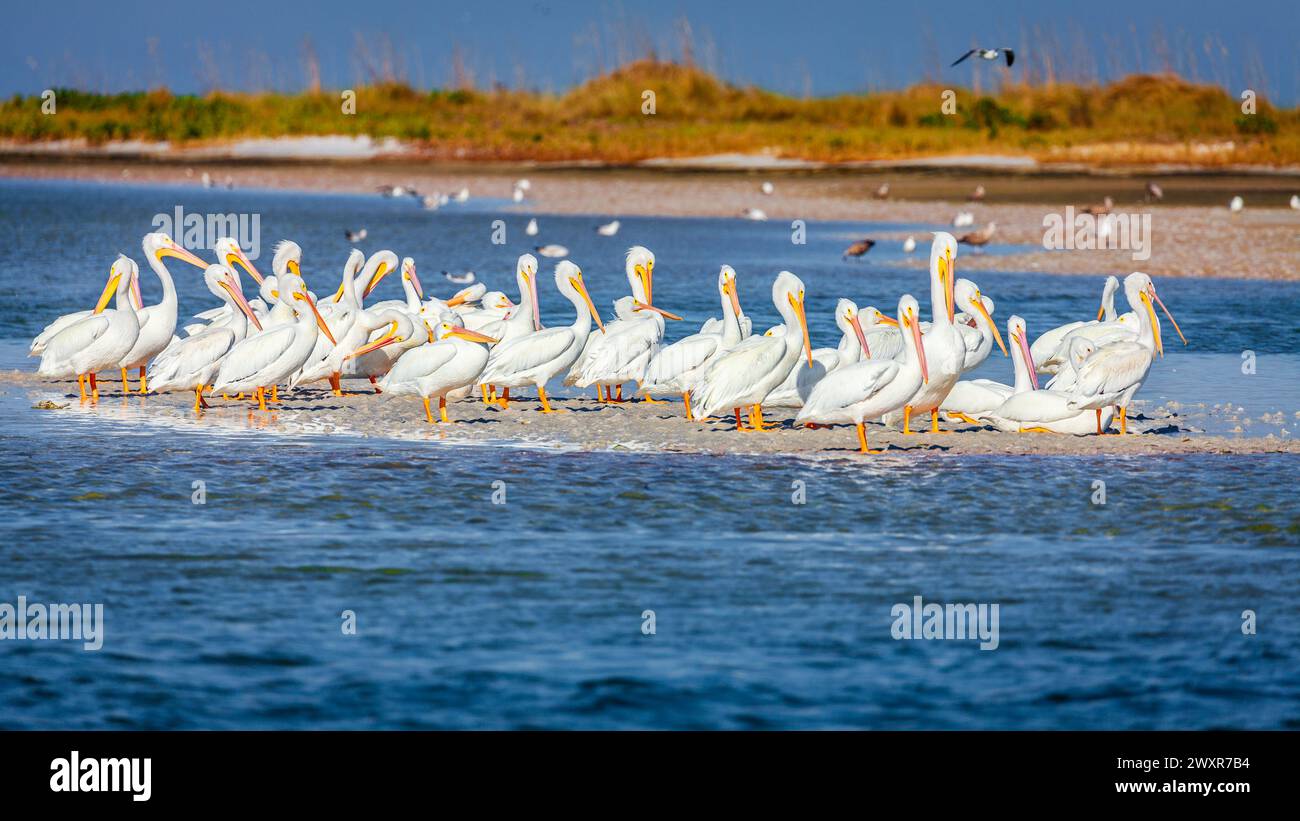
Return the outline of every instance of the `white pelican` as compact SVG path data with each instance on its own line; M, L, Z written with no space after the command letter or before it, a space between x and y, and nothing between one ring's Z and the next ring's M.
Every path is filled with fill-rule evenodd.
M772 299L785 324L785 333L750 337L730 351L720 356L704 371L693 393L696 399L697 418L702 420L727 409L734 409L738 430L749 431L765 430L761 405L771 391L783 382L794 363L799 357L801 348L806 351L809 368L813 365L805 308L805 291L803 282L790 271L781 271L772 285ZM749 428L741 424L740 407L751 407ZM794 332L796 325L802 330L802 335Z
M265 388L277 385L302 368L315 346L318 335L323 333L333 345L335 340L307 290L306 283L296 274L286 273L278 282L278 300L295 312L296 320L291 324L267 329L235 345L223 360L214 381L213 392L255 392L261 410L266 410Z
M1070 407L1076 409L1096 409L1100 434L1102 427L1100 421L1102 408L1112 405L1117 406L1122 434L1126 434L1127 407L1145 379L1155 356L1164 356L1159 324L1152 302L1156 301L1168 315L1168 311L1156 293L1154 284L1146 274L1136 272L1125 278L1126 295L1138 314L1139 332L1136 340L1115 341L1100 346L1079 368Z
M1025 390L1014 393L995 409L977 415L978 422L987 423L1004 432L1040 432L1083 435L1099 432L1112 421L1113 409L1107 408L1098 413L1095 423L1093 414L1070 407L1072 396L1065 392L1050 390ZM1069 360L1072 367L1093 351L1093 344L1085 338L1075 338L1071 344L1072 354ZM1032 357L1028 350L1013 348L1015 358ZM1033 374L1032 362L1028 362L1027 370Z
M135 343L119 362L124 393L130 393L128 370L139 368L140 394L148 393L146 364L171 344L177 323L177 296L174 282L162 259L167 256L175 257L202 269L207 269L207 263L162 233L149 233L142 239L142 247L147 263L159 279L162 287L162 298L159 303L137 310L140 328Z
M910 294L900 298L897 320L903 335L905 349L901 363L891 360L868 360L846 365L830 373L814 387L795 420L796 424L822 424L851 423L856 426L860 453L879 453L868 449L865 427L865 420L878 418L901 408L928 382L927 358L919 324L919 305Z
M963 374L973 370L985 361L990 354L994 340L1004 354L1010 356L987 306L986 301L975 282L958 278L954 287L954 299L956 306L962 308L962 316L967 322L958 322L954 325L962 337L965 347L962 369Z
M477 282L456 292L453 296L446 300L435 297L430 297L423 302L420 312L421 316L434 323L443 321L443 314L450 312L459 314L476 311L487 293L486 285L481 282Z
M991 411L1001 406L1010 396L1038 388L1037 377L1026 364L1033 360L1027 344L1025 321L1021 317L1014 315L1008 319L1007 328L1010 340L1014 374L1014 384L1008 385L986 379L964 380L958 381L940 406L940 410L960 417L966 422L980 424L970 416Z
M343 396L341 381L344 360L368 342L371 331L383 326L385 322L378 321L374 312L363 307L364 297L388 272L398 266L396 255L390 251L380 251L370 257L360 274L369 281L365 291L359 294L351 265L345 268L343 282L335 297L334 310L325 318L331 334L329 340L318 337L312 353L299 372L295 373L290 382L290 388L325 379L329 381L334 396ZM397 303L404 309L405 303Z
M92 309L85 309L60 316L46 326L31 342L28 356L38 356L42 355L50 339L69 326L89 317L96 312ZM117 289L108 289L114 293L115 309L120 310L132 308L138 311L143 305L139 287L137 268L133 268L130 286L125 297L117 296ZM114 276L114 269L110 267L109 280Z
M683 399L686 419L692 420L690 397L691 387L709 363L741 342L743 337L739 319L741 315L735 271L729 265L723 265L717 278L723 316L720 333L700 332L683 338L660 349L651 359L645 371L642 390L648 395L671 392L680 393Z
M341 364L340 373L341 377L368 378L375 387L375 394L382 393L381 387L375 380L386 375L397 361L409 351L432 340L426 321L404 309L396 308L387 308L378 310L366 309L356 322L370 337L369 341L344 356Z
M422 397L427 421L434 423L429 401L434 397L438 397L441 422L449 422L446 409L447 395L471 386L477 382L488 361L489 353L488 344L495 342L492 338L444 320L433 331L436 341L422 345L404 354L393 366L380 384L382 389L395 395L417 395Z
M556 266L555 279L557 288L573 305L577 317L572 325L549 328L495 345L481 379L482 383L502 386L508 388L533 384L537 389L542 413L556 412L550 407L544 385L556 375L567 370L580 355L594 320L604 333L604 327L585 287L580 268L566 259Z
M529 335L541 329L537 285L538 261L532 254L523 254L518 258L516 266L516 280L519 291L519 301L509 313L504 313L501 319L485 323L476 329L483 334L498 340L498 344Z
M1065 359L1052 356L1057 352L1066 336L1078 329L1099 324L1104 320L1107 324L1121 320L1116 313L1114 305L1114 296L1120 286L1118 278L1112 275L1106 278L1103 289L1101 303L1095 320L1072 322L1049 330L1040 335L1031 345L1030 350L1040 373L1055 374ZM1129 322L1137 320L1135 313Z
M244 297L237 273L224 264L212 264L205 269L204 280L209 290L231 309L231 320L180 340L154 359L150 366L153 378L151 390L158 392L192 389L195 393L195 413L207 406L202 394L215 376L222 360L235 346L246 338L249 322L260 331L260 324L251 306Z
M932 246L930 265L930 295L932 314L931 326L924 336L924 348L928 377L903 409L903 434L911 434L910 421L913 410L929 411L931 416L931 433L938 433L938 409L944 399L960 377L964 364L966 352L965 342L954 321L955 258L957 253L957 242L948 232L936 232Z
M291 324L295 321L295 312L292 305L288 305L278 295L279 288L278 281L286 275L291 274L301 277L300 265L302 256L301 246L290 240L283 240L275 246L272 261L272 275L265 278L261 291L263 299L270 298L270 309L266 317L259 317L265 329ZM359 250L349 261L359 256L364 263L364 257Z
M654 254L643 246L635 246L628 250L625 261L625 274L632 292L630 305L625 297L616 303L617 321L610 324L602 335L590 339L566 377L566 383L585 388L597 385L598 398L602 387L609 395L610 401L621 401L621 385L627 381L643 382L646 368L662 342L665 328L664 318L682 319L653 305ZM617 399L612 395L616 386L619 394ZM645 401L658 402L646 394Z
M62 378L76 374L83 402L87 397L86 384L88 378L91 399L98 399L96 372L115 367L135 344L140 328L137 312L130 305L129 294L134 276L138 276L138 264L124 255L120 255L111 267L109 279L91 315L62 329L49 340L43 350L37 372L40 376ZM104 309L114 292L118 295L121 309Z
M236 273L240 267L251 276L260 290L264 283L264 277L244 252L235 239L231 237L222 237L217 240L212 249L219 264L225 265ZM230 320L235 312L224 302L218 307L202 311L193 315L183 327L187 335L201 332L214 325L222 324ZM263 298L255 297L248 303L259 318L269 310L269 304Z
M474 330L480 330L489 323L507 318L516 306L503 292L497 291L485 292L478 302L478 307L471 310L457 311L462 319L462 326Z
M859 316L857 305L850 300L842 298L836 303L835 322L842 335L837 348L817 348L812 351L813 368L803 367L802 362L796 362L782 384L772 391L763 403L771 407L801 408L816 384L828 374L839 368L872 356Z
M403 300L385 300L366 306L368 310L379 311L392 308L406 311L416 317L420 315L422 308L424 296L423 288L416 271L416 265L414 259L408 256L403 258L400 264L401 279L404 295Z

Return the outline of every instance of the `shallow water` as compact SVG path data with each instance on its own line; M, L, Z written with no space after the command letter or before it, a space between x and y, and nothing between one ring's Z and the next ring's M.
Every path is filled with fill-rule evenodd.
M0 394L0 543L5 547L0 601L103 602L107 624L103 650L87 653L78 642L0 641L0 726L21 728L458 727L1300 728L1300 608L1295 601L1300 515L1292 500L1298 461L1288 455L1106 458L927 456L878 464L854 459L816 463L786 458L560 452L138 425L106 415L37 412L18 389ZM811 226L809 246L793 247L783 226L722 220L628 220L613 241L590 233L591 219L543 217L543 240L569 244L602 303L624 292L618 252L641 241L659 253L656 301L697 321L718 309L708 297L719 262L735 264L757 325L775 318L761 288L784 266L808 282L817 344L831 344L828 312L840 292L878 303L921 280L880 260L843 264L837 256L853 226ZM5 367L42 320L95 298L114 249L133 252L154 211L169 211L177 191L0 183L9 245L0 250L0 332ZM1249 411L1297 411L1294 286L1177 280L1159 286L1193 343L1159 362L1147 399L1244 404ZM180 191L186 209L261 208L264 232L288 235L327 259L303 269L325 291L345 251L341 228L368 225L373 239L436 267L479 269L500 286L520 246L491 246L491 212L430 214L379 198ZM1046 326L1094 309L1099 281L1009 273L980 275L1003 320L1013 310ZM999 648L983 651L975 640L910 641L891 638L891 607L920 595L926 602L998 604ZM201 309L197 270L181 276L183 308ZM1240 374L1241 349L1260 351L1258 374ZM1258 614L1258 634L1242 635L1242 611ZM356 612L357 635L341 633L342 611ZM556 300L544 298L544 318L563 322ZM194 481L206 482L206 504L191 503ZM642 633L644 611L654 610L656 633ZM1106 504L1093 504L1096 480L1106 482ZM1225 317L1244 317L1245 327L1222 327ZM56 286L33 296L32 282Z

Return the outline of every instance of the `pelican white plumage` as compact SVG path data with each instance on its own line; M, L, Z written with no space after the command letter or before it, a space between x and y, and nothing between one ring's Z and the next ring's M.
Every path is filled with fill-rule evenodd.
M420 315L424 298L424 291L418 276L414 259L408 256L401 260L399 268L401 272L401 283L403 290L403 300L392 299L379 301L366 306L367 310L380 311L391 309L403 310L409 313L414 317Z
M594 320L604 333L604 327L583 282L581 270L571 261L565 260L556 265L555 280L557 288L573 305L576 315L573 325L548 328L497 345L493 348L487 365L481 377L483 383L507 388L533 385L537 388L542 413L556 412L550 406L545 390L546 382L571 367L582 351Z
M476 307L470 310L461 310L457 312L461 318L461 325L469 329L479 331L489 323L507 318L515 308L514 304L502 291L491 291L483 294Z
M446 409L447 395L472 386L477 382L489 359L489 345L497 340L444 319L433 331L434 341L420 346L406 353L396 362L380 384L382 389L395 395L417 395L422 398L428 423L434 422L430 404L432 398L438 398L441 422L450 422Z
M529 222L526 224L525 231L525 236L536 236L539 232L539 226L536 218L530 218Z
M979 288L972 280L958 279L954 287L954 303L963 310L961 316L966 322L956 322L954 326L962 337L965 349L962 367L963 374L973 370L983 363L991 353L993 342L997 343L1005 356L1009 354L986 303L991 304L981 293Z
M541 329L539 304L537 286L538 261L532 254L523 254L517 259L516 270L516 281L519 292L519 300L512 310L503 314L502 318L482 324L476 330L498 341L496 345L535 333Z
M1110 405L1117 406L1122 435L1127 433L1127 407L1143 383L1155 357L1164 355L1159 323L1153 305L1153 300L1175 321L1156 293L1154 284L1147 274L1136 272L1125 278L1126 294L1138 315L1139 331L1136 340L1120 340L1099 346L1079 369L1069 406L1077 410L1092 409L1097 411L1099 434L1102 429L1100 422L1101 410Z
M295 312L294 323L267 329L236 344L222 361L214 380L213 391L255 392L260 408L266 410L266 388L278 385L303 367L315 346L318 335L324 334L332 345L336 342L324 318L318 310L302 278L296 274L288 273L278 279L278 300Z
M137 312L140 327L135 343L119 362L124 393L130 393L128 371L139 368L140 394L148 393L146 364L171 344L177 324L177 294L172 277L162 260L168 256L177 258L201 269L207 269L207 263L162 233L151 233L144 236L142 246L146 261L160 281L162 288L162 297L159 303L141 308Z
M692 419L690 396L692 385L714 359L739 344L743 337L739 319L741 315L735 270L724 264L719 272L717 285L721 302L723 318L719 333L701 332L683 338L661 348L651 359L645 371L642 387L644 393L651 396L672 392L682 394L687 421Z
M1229 206L1230 213L1236 213L1241 212L1244 208L1244 201L1242 197L1238 195L1233 197L1230 201Z
M1010 341L1014 376L1013 384L1009 385L986 379L959 380L939 407L941 411L957 416L970 423L979 424L972 416L995 410L1013 395L1038 388L1037 375L1032 372L1027 363L1032 361L1026 338L1026 326L1023 318L1013 315L1008 319L1007 328Z
M929 378L925 348L919 325L919 305L910 294L900 298L897 320L901 329L905 348L902 361L869 359L838 368L820 381L812 390L796 418L796 423L813 424L850 423L856 425L860 453L879 453L868 449L865 420L878 418L901 408L925 385Z
M840 298L837 303L835 314L835 322L842 335L836 348L817 348L812 351L813 366L809 368L796 360L787 378L762 403L770 407L800 408L807 399L815 385L828 374L841 367L872 356L860 319L857 305L851 300Z
M42 351L38 375L60 379L76 374L83 402L87 397L85 383L89 382L90 398L98 400L96 372L115 367L135 344L140 328L138 314L129 302L133 279L138 276L138 265L126 255L120 255L111 266L107 283L91 315L67 326L50 338ZM105 310L105 306L115 293L122 308Z
M734 409L737 429L747 431L765 430L761 405L771 391L782 383L799 357L801 348L806 351L809 368L813 363L805 309L805 290L803 282L790 271L781 271L772 285L772 301L785 322L786 333L750 337L711 363L700 378L693 393L696 399L697 419L703 419L729 409ZM741 407L750 407L749 428L741 423L740 411ZM802 330L801 334L793 332L797 325Z
M374 385L376 394L382 393L381 386L375 381L386 375L397 361L409 351L424 344L432 338L425 320L403 308L388 307L380 310L366 309L358 319L356 324L369 333L369 339L362 345L344 356L340 368L340 377L367 378Z
M344 396L341 383L345 362L367 343L372 332L388 323L378 320L376 312L363 307L364 296L382 279L387 270L395 269L398 264L396 255L389 251L381 251L371 256L360 274L369 281L365 291L358 294L351 264L345 268L343 283L335 297L334 310L325 319L331 333L329 338L318 336L312 352L299 371L293 374L289 384L294 387L322 380L328 380L335 396ZM405 309L405 303L399 303L392 310Z
M979 423L987 423L1004 432L1039 432L1082 435L1098 432L1110 424L1114 408L1106 408L1098 412L1095 423L1092 414L1070 406L1072 394L1048 389L1040 390L1033 389L1014 392L995 409L975 415ZM1094 350L1093 342L1079 336L1071 342L1070 367L1075 367ZM1013 347L1013 358L1033 357L1028 350ZM1035 372L1031 360L1026 367L1031 375ZM1019 385L1019 369L1016 378Z
M902 410L903 434L915 433L909 428L913 410L929 411L931 416L931 433L939 433L938 420L939 406L960 377L965 363L966 349L965 341L955 325L955 260L957 253L957 242L948 232L936 232L932 244L930 264L930 295L932 314L931 327L923 334L928 378Z
M904 242L902 248L903 252L909 254L914 252L917 246L916 239L912 236L908 236Z
M50 340L61 331L73 324L89 317L96 313L92 308L60 315L46 326L31 342L28 356L41 356ZM138 310L143 307L139 286L137 269L133 269L132 280L125 297L118 297L116 288L110 289L115 303L115 309L120 310L131 308ZM111 265L108 280L113 278L115 270Z
M225 265L237 273L240 267L251 276L260 290L264 282L264 277L241 248L237 240L231 237L221 237L212 247L218 263ZM216 325L223 324L232 318L235 311L224 302L216 307L195 314L181 326L187 335L193 335ZM257 316L264 315L269 309L268 303L262 297L255 297L247 302Z
M231 317L228 321L214 325L207 330L180 340L154 359L150 365L152 376L151 390L158 392L195 390L195 413L207 406L202 394L215 376L222 360L235 346L247 337L249 323L260 330L260 323L250 304L244 297L237 273L225 264L212 264L204 271L204 280L209 290L231 309Z
M1095 319L1068 323L1044 332L1033 343L1030 348L1039 373L1055 374L1065 361L1064 356L1068 348L1063 349L1061 343L1073 332L1082 328L1096 326L1105 323L1124 322L1136 329L1136 314L1117 315L1114 304L1114 296L1121 286L1118 278L1112 275L1106 278L1103 289L1101 303Z

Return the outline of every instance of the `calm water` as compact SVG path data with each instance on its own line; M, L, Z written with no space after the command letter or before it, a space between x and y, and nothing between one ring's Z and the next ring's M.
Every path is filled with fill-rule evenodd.
M1300 727L1299 511L1294 504L1295 457L922 457L894 462L556 452L150 426L92 414L36 412L23 391L0 394L1 601L103 602L107 627L103 650L86 653L77 642L0 641L0 726L28 728L515 727L1001 727ZM1 183L0 330L5 368L15 366L15 341L97 294L113 250L135 254L154 213L173 208L261 212L264 248L289 235L311 250L303 267L318 292L335 281L345 250L342 228L368 226L373 243L418 258L426 285L440 292L438 268L473 269L499 287L524 244L490 245L492 204L431 215L405 204L367 198ZM640 241L659 254L656 301L697 321L712 312L715 266L726 260L741 272L744 302L760 326L776 317L764 290L776 270L788 266L808 282L817 344L833 344L828 312L840 293L882 305L903 289L922 292L921 274L894 269L887 253L854 265L838 261L844 239L864 226L811 224L808 246L792 246L785 226L721 220L628 220L614 240L592 234L596 218L542 218L542 241L564 242L582 265L600 303L624 293L619 252ZM1160 287L1193 343L1170 353L1149 398L1243 403L1252 411L1296 411L1298 288L1255 283L1161 281ZM978 276L1002 318L1016 311L1043 328L1095 308L1099 280L1006 273ZM1000 647L982 652L975 641L894 641L891 608L917 595L927 602L999 604ZM183 272L182 309L205 308L196 272ZM1242 379L1236 364L1243 348L1260 352L1257 380ZM558 298L543 295L544 318L562 322ZM1242 635L1242 611L1257 613L1257 635ZM342 611L356 613L357 635L341 633ZM192 482L206 482L206 505L191 504ZM1094 480L1106 482L1106 505L1092 504ZM654 610L656 634L642 633L645 610ZM494 481L504 482L505 504L492 504ZM505 216L521 241L524 218ZM791 503L799 481L807 503Z

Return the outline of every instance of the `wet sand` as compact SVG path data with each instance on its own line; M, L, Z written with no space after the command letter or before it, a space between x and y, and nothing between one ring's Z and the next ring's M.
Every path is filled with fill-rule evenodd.
M970 210L976 219L973 228L949 229L957 236L996 221L995 243L1027 245L1025 254L983 257L977 249L963 248L965 270L1009 270L1094 275L1141 270L1158 277L1203 277L1298 280L1300 269L1293 261L1300 250L1300 212L1282 206L1291 193L1300 192L1300 181L1290 177L1182 176L1161 180L1170 200L1205 204L1149 205L1143 202L1144 177L1074 177L890 171L779 174L599 169L441 168L415 164L212 163L194 167L162 163L69 160L45 162L0 162L0 177L88 180L107 183L141 183L195 186L203 170L222 186L228 177L234 187L375 194L378 185L403 184L425 192L470 189L473 196L502 200L502 212L524 214L581 214L633 216L736 217L748 207L762 208L774 226L797 219L949 225L956 212ZM1044 250L1044 216L1097 203L1108 194L1117 201L1116 212L1151 215L1151 258L1135 261L1130 250ZM924 230L864 231L861 236L899 244L910 234L925 242ZM514 180L523 175L534 181L527 203L508 203ZM1233 193L1248 189L1245 211L1231 215L1226 206ZM989 191L986 201L972 204L962 199L978 182ZM871 194L883 180L891 184L890 199L876 200ZM757 190L762 179L775 180L776 193L766 197ZM899 264L923 269L927 258L919 253Z
M290 435L349 435L452 444L638 453L771 454L816 459L851 457L855 459L911 458L922 455L1080 455L1300 453L1300 440L1278 435L1205 435L1210 419L1233 421L1231 408L1135 402L1130 415L1130 436L1073 436L1037 433L1010 434L961 423L940 423L955 433L906 435L877 425L868 426L869 447L886 451L880 457L857 454L856 433L851 426L814 429L793 426L794 411L774 408L765 415L780 427L768 432L737 432L732 418L687 423L681 403L648 404L638 401L615 405L597 403L593 394L552 398L553 405L564 413L542 414L531 390L504 410L470 399L448 404L452 424L427 424L419 398L376 396L363 380L343 383L351 395L336 397L325 390L308 387L282 395L282 402L263 413L247 401L211 400L212 408L197 416L192 411L193 393L123 397L120 384L102 382L99 403L80 403L75 381L47 381L25 371L0 372L0 392L25 395L35 413L86 414L101 418L226 432L251 430ZM1299 420L1282 420L1278 424L1293 427Z

